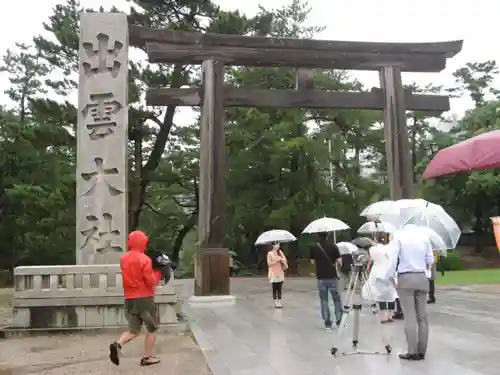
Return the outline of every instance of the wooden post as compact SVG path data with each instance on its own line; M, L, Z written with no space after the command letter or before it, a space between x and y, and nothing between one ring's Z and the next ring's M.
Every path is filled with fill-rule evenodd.
M310 90L314 89L314 71L311 69L298 69L296 75L296 82L295 89L298 90Z
M224 62L217 60L205 60L202 65L202 85L201 112L200 147L199 217L198 228L198 239L200 246L198 250L195 262L195 296L229 295L229 260L228 249L224 248L226 205L226 152L224 122L224 94L223 90L224 80Z
M401 78L401 71L399 67L393 66L386 66L380 72L380 81L384 94L385 102L384 115L384 128L386 147L386 154L389 184L390 188L390 198L394 200L406 198L411 198L413 195L413 174L410 156L406 118L405 96Z

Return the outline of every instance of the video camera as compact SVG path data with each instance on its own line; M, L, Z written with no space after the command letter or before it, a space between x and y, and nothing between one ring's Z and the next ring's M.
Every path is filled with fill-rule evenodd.
M168 255L158 250L151 250L146 253L152 260L153 269L160 271L166 284L169 282L176 268L175 263L171 261Z
M358 248L358 251L356 251L352 253L353 261L353 266L356 267L360 267L365 268L367 267L370 260L370 257L369 252L363 249Z

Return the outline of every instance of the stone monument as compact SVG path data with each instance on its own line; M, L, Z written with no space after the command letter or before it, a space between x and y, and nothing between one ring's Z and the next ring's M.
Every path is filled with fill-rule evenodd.
M126 326L123 304L123 293L119 262L119 258L126 249L127 226L128 114L128 44L129 33L126 13L82 13L80 17L80 68L77 131L77 160L76 183L77 187L76 216L76 265L17 267L14 272L15 286L13 301L13 323L6 332L32 329L79 330L116 327L121 328ZM178 323L175 308L177 297L171 285L158 285L154 299L158 308L160 325L164 327Z
M80 20L80 61L77 138L77 163L76 184L77 188L76 217L77 242L76 264L117 264L122 252L126 249L127 221L127 180L128 160L127 153L128 129L128 29L125 15L120 13L83 13Z

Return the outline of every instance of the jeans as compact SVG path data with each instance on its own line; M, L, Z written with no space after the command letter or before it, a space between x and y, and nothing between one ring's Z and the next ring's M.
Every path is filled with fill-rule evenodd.
M320 301L322 317L325 323L325 326L330 327L332 324L330 311L329 304L329 294L331 294L334 305L336 321L339 322L342 318L343 312L343 308L340 295L341 291L339 289L339 279L318 279L317 281Z

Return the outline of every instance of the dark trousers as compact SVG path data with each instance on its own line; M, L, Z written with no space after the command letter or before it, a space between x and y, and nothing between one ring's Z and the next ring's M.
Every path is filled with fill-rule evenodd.
M433 280L429 280L429 298L431 301L435 301L435 281Z
M271 283L272 287L272 292L273 298L274 300L278 299L282 299L282 289L283 283L282 281L280 282L275 282Z

